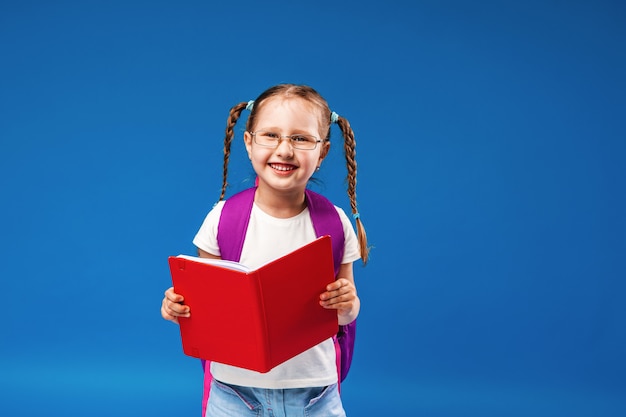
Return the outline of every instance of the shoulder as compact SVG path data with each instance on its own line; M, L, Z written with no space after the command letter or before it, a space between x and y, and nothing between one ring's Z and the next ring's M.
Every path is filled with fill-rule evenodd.
M335 206L334 206L340 218L342 225L343 225L344 233L347 237L348 234L355 234L354 228L350 219L343 209L341 207Z
M344 219L349 221L349 219L343 208L340 207L336 205L333 205L335 209L339 215L342 219L343 222L344 220Z
M209 212L207 216L207 219L214 219L219 220L220 217L225 204L225 200L221 200L214 204L214 205Z
M360 259L360 254L357 236L355 230L349 217L341 207L335 205L334 207L338 214L342 224L344 235L344 254L342 264L351 263L359 259Z
M220 201L213 206L213 207L206 216L201 226L193 240L194 245L200 249L211 254L218 256L220 255L219 247L217 244L217 232L219 221L224 204L224 201Z

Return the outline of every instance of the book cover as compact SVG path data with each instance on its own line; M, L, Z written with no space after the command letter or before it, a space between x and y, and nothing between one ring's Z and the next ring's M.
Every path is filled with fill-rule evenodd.
M179 318L180 329L184 354L191 356L266 373L276 366L336 334L338 329L337 314L335 310L327 310L319 305L319 295L325 291L325 287L335 279L330 236L323 236L304 246L255 270L250 270L233 262L185 256L168 257L175 292L182 295L191 312L190 318Z

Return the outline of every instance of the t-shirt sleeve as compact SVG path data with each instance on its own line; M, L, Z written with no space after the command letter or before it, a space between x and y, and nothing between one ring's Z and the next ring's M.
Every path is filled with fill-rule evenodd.
M340 217L343 226L344 234L344 253L342 263L351 263L361 258L359 245L356 233L353 227L351 222L348 217L343 210L339 207L335 206Z
M193 240L193 244L198 248L215 256L222 256L217 241L217 233L219 221L222 209L224 205L224 201L219 201L207 215L196 235Z

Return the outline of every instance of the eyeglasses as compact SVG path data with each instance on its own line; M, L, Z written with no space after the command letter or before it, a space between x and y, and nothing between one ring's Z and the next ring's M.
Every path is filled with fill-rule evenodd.
M279 146L280 142L283 138L289 139L289 143L294 149L305 150L314 150L317 146L317 144L324 141L312 135L303 134L281 135L275 132L265 131L259 131L255 132L250 132L253 138L255 143L261 146L275 148Z

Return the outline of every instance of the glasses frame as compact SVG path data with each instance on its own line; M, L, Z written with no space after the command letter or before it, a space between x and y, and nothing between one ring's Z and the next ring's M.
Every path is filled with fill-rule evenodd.
M260 146L270 148L276 149L280 144L284 137L285 138L289 139L289 143L292 148L300 150L311 151L316 149L319 142L320 143L325 142L325 140L321 139L314 135L306 134L281 135L275 132L270 131L266 130L259 130L254 132L248 132L252 137L255 143ZM296 145L292 138L296 136L306 136L315 138L315 146L312 148L301 148ZM257 142L256 137L257 133L264 133L270 133L278 135L275 146L263 144Z

